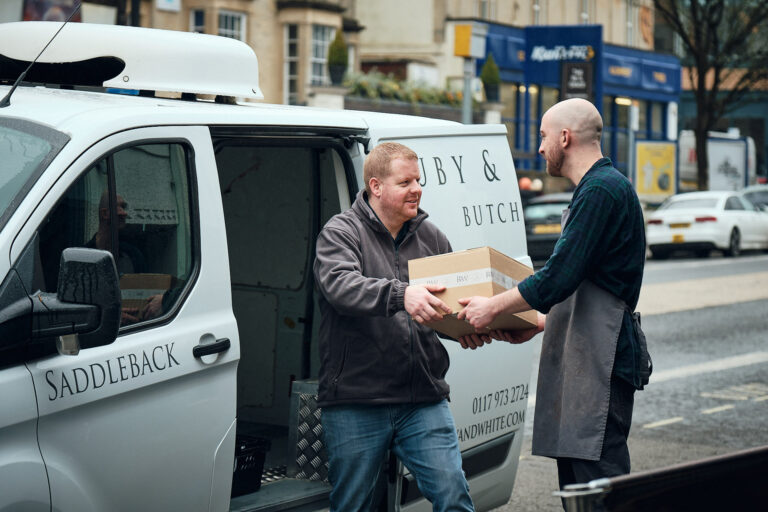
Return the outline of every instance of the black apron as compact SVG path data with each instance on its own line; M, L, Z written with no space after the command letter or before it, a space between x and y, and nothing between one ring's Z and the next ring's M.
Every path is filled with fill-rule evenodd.
M622 300L586 279L566 300L555 306L548 312L542 347L537 387L532 446L532 453L539 456L576 458L595 461L600 459L607 420L610 394L610 384L618 339L626 306ZM564 227L570 211L565 209L561 222Z

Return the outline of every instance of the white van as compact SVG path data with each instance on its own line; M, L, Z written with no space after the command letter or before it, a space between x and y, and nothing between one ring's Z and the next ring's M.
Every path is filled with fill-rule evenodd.
M361 185L365 152L382 140L399 140L418 152L422 169L423 207L457 250L489 245L529 265L517 179L503 126L459 124L425 118L235 102L231 98L259 97L256 56L238 41L199 34L73 23L65 25L25 78L0 111L0 414L0 510L125 511L320 510L326 507L329 488L313 392L318 371L317 334L319 319L311 269L316 235L330 217L348 207ZM522 442L533 348L496 343L477 351L463 351L455 341L443 340L452 360L447 378L468 480L478 511L506 504L513 488ZM0 25L0 80L9 85L34 58L62 24L24 22ZM404 510L431 510L406 473L399 501ZM108 87L133 88L138 94L112 94ZM166 92L184 93L178 100L155 97ZM199 94L216 95L216 101L194 99ZM7 99L11 86L3 84L0 95Z

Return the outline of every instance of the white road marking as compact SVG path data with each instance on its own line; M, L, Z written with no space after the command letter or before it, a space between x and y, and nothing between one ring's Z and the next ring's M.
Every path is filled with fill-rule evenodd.
M665 381L688 377L705 373L709 373L737 368L750 365L768 362L768 352L762 351L749 353L680 367L667 370L657 370L652 373L650 380L650 384L656 384ZM528 408L535 406L536 400L536 395L530 395L528 401Z
M741 394L737 394L736 392L725 390L727 391L711 392L703 392L700 396L707 398L715 398L725 400L736 400L743 401L748 400L748 397Z
M728 410L733 409L735 406L732 404L728 404L730 405L725 405L708 409L702 410L701 413L704 414L711 414Z
M734 264L734 260L729 258L712 258L708 259L702 259L687 261L660 261L656 260L646 261L645 270L663 270L672 269L677 270L684 269L710 267L729 267ZM764 255L753 255L740 256L739 262L744 263L768 261L768 256Z
M670 380L692 376L701 374L727 370L746 366L768 362L768 352L761 351L739 355L680 367L667 370L655 371L650 378L650 383L658 383Z
M650 423L643 425L643 428L649 429L651 428L655 428L671 424L681 422L685 419L682 417L674 417Z

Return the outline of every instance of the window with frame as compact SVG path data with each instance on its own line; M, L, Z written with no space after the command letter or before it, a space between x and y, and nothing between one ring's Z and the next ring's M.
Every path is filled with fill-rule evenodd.
M635 135L637 140L650 139L648 125L649 127L649 102L639 99L637 101L638 115L638 130Z
M634 0L626 0L626 39L625 43L629 46L634 46L635 40L635 27L637 23L637 15L638 9L635 4Z
M329 79L327 67L327 62L328 48L331 41L335 36L335 31L334 27L321 25L312 25L312 53L310 61L311 73L310 71L311 83L314 85L325 85L329 83Z
M246 20L246 14L224 10L220 10L218 17L218 35L231 38L242 41L245 41L246 36L245 32Z
M531 5L532 9L532 25L539 25L546 24L547 17L546 8L546 4L547 0L533 0Z
M725 206L725 210L746 210L744 205L736 196L732 196L727 199L727 201Z
M666 113L664 104L660 102L652 102L649 104L650 126L650 139L661 140L665 139L665 125Z
M39 257L42 271L41 290L47 292L56 292L59 261L63 250L68 247L82 247L106 250L112 253L119 274L122 299L121 327L138 324L167 316L175 307L194 270L194 258L190 200L188 154L186 146L178 143L148 143L122 149L95 162L68 190L39 229Z
M481 19L491 20L496 18L496 0L476 0L476 15Z
M294 24L287 24L285 27L285 42L284 65L284 102L288 104L294 105L298 103L298 86L299 48L298 25Z
M581 0L579 3L579 17L578 24L589 24L593 16L592 0Z
M205 33L205 11L202 9L194 9L190 11L190 31L196 33Z
M521 95L519 91L520 84L516 83L502 83L500 89L500 98L503 104L502 117L502 121L507 127L507 134L510 145L510 147L516 150L522 150L522 146L520 138L520 127L522 123L522 118L519 113L521 109L520 108Z

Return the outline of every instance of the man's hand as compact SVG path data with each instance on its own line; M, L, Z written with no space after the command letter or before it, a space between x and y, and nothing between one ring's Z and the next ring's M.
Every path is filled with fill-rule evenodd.
M485 329L495 318L497 314L493 309L492 300L486 297L479 296L460 298L459 303L464 306L464 309L458 313L458 319L465 320L477 330Z
M511 331L497 330L490 330L490 336L499 340L506 341L513 344L520 344L528 341L537 334L544 330L547 316L537 312L537 327L531 328L531 329Z
M410 285L406 287L404 297L404 306L406 311L419 323L423 324L433 321L440 320L444 314L451 314L452 310L441 300L431 294L445 291L445 286L439 285Z
M486 344L490 344L492 341L491 336L487 334L477 333L473 333L458 338L458 341L462 347L462 348L466 349L468 348L474 350Z
M140 320L139 315L139 309L135 308L123 307L121 310L121 325L128 325L136 323Z
M152 319L160 316L163 311L162 304L163 294L156 294L147 298L147 303L143 311L142 315L142 319L145 320Z

